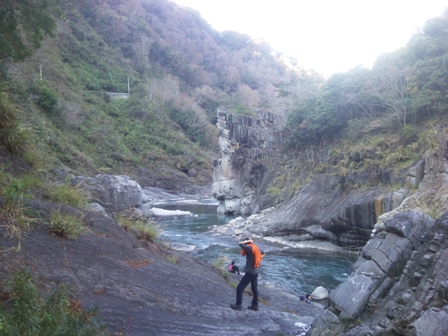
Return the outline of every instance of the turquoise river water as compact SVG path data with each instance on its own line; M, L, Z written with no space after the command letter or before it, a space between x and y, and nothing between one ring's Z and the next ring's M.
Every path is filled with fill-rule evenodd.
M311 292L318 286L322 286L330 291L347 278L351 271L351 267L356 259L355 255L346 253L324 252L313 250L291 249L285 249L281 246L259 240L255 243L266 253L260 271L259 281L280 289L284 288L299 296ZM234 217L216 213L216 205L212 203L208 205L167 205L158 207L170 210L187 210L197 215L196 217L160 220L159 224L162 231L161 237L164 241L183 248L196 257L212 263L220 257L226 257L229 261L234 260L237 266L244 269L245 257L240 255L240 249L235 239L227 236L211 234L209 227L213 225L224 225Z

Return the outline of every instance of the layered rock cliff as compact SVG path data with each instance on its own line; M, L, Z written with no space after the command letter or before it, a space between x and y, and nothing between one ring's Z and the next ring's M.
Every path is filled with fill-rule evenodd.
M398 207L409 194L418 187L430 168L426 163L428 159L422 159L407 169L397 170L386 167L373 166L361 171L353 172L343 175L332 173L316 175L311 181L297 190L290 200L277 206L277 210L254 222L248 222L245 229L255 235L267 237L286 237L290 241L327 240L339 246L359 249L368 241L373 228L382 215ZM218 213L241 213L245 215L254 214L275 204L274 199L266 190L266 186L272 181L281 165L280 148L282 136L278 119L275 115L265 112L258 112L258 119L246 116L234 115L218 110L218 119L219 141L222 157L214 162L213 185L213 195L220 201ZM325 155L321 155L320 161L325 160Z
M393 192L391 185L406 185L405 180L408 175L401 176L387 169L377 167L357 174L350 174L346 176L334 175L323 175L317 176L309 183L300 188L294 195L290 202L279 205L277 211L268 214L258 221L250 225L246 228L254 234L272 237L286 237L291 241L302 241L318 239L330 241L339 246L357 248L364 246L368 239L375 224L381 215L398 207L409 193L409 189L403 187Z
M306 335L343 335L347 336L378 335L448 335L448 268L446 262L448 258L448 212L435 221L429 216L417 211L407 211L393 217L385 222L385 230L371 239L363 249L360 257L354 267L354 271L349 278L330 294L330 306L326 313L314 322L313 329Z
M213 181L212 192L214 197L220 201L218 208L218 213L236 213L249 214L255 211L252 207L261 187L269 179L267 176L270 170L270 162L275 162L279 154L278 147L281 142L280 123L279 117L269 112L263 111L257 111L258 118L241 115L234 115L218 109L217 114L218 119L217 124L219 135L219 144L222 157L214 161ZM273 201L266 200L264 207L271 206Z
M315 176L312 181L299 188L290 201L256 215L234 221L220 230L235 235L256 235L270 239L281 237L289 242L328 241L340 246L363 248L351 274L340 286L330 293L328 309L313 324L308 336L327 335L364 336L395 335L448 335L448 269L446 265L448 258L448 214L447 210L448 190L448 135L439 125L436 129L438 137L438 148L403 170L395 170L385 167L373 167L364 171L344 175L331 174Z
M431 336L448 334L448 269L448 211L435 221L429 214L435 217L441 211L446 211L446 203L448 196L448 135L438 127L438 149L410 169L410 173L419 171L422 173L419 185L397 208L380 216L374 227L371 238L364 247L350 277L330 294L330 304L326 314L317 319L308 335L332 335L359 336L394 335Z

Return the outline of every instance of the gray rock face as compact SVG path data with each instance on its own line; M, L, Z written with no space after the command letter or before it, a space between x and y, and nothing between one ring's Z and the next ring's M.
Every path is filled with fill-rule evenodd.
M359 174L358 179L362 175L362 180L349 181L338 176L323 176L315 178L312 182L304 186L297 192L289 203L282 205L273 213L267 215L254 225L247 229L255 234L263 236L288 236L297 235L305 237L309 235L309 239L324 239L337 245L350 248L362 247L370 238L372 230L380 215L397 207L401 202L406 194L404 189L397 192L392 192L386 187L377 187L355 190L347 194L345 191L348 185L355 183L366 183L365 180L372 180L376 177ZM385 174L377 172L376 179Z
M389 186L398 184L410 188L418 187L427 173L426 160L421 160L413 165L409 170L395 171L375 166L369 167L362 171L350 172L344 176L331 174L315 176L311 182L301 187L287 203L281 204L276 212L266 217L247 229L255 235L274 237L303 236L310 240L319 239L329 241L341 247L358 249L366 244L380 216L398 207L409 193L407 189L403 188L393 192ZM277 200L266 192L267 186L275 174L275 167L269 165L266 159L276 159L277 146L281 143L281 137L277 127L278 122L273 114L259 114L259 120L246 116L237 116L218 110L218 119L219 141L222 157L214 162L214 181L212 189L213 196L220 201L218 213L241 213L245 215L251 215L273 206ZM326 155L323 151L312 154L318 156L320 161L324 161ZM383 230L383 221L376 230Z
M96 203L90 203L84 208L87 210L102 214L102 215L107 217L108 216L106 211L105 210L100 204Z
M393 196L402 201L400 205L378 217L371 238L364 247L350 277L330 294L330 304L329 309L332 313L315 320L312 328L306 335L352 335L387 336L398 335L429 336L448 335L448 245L448 211L434 222L431 218L422 212L436 214L438 209L446 211L448 166L447 161L448 144L446 134L439 132L439 147L437 151L417 162L405 174L404 185L414 188L411 193L399 191Z
M321 315L313 322L312 327L306 334L308 336L334 335L339 335L344 332L345 326L339 318L335 314L328 310L324 310L326 311ZM328 333L331 331L331 334Z
M301 302L298 297L285 290L277 290L260 285L260 310L256 312L246 309L252 297L244 292L243 299L244 309L237 312L228 306L235 301L235 288L228 282L237 283L242 278L234 273L227 282L223 277L222 272L206 262L194 259L185 253L176 253L170 249L165 249L152 242L137 239L121 227L116 221L95 212L82 211L82 217L87 229L79 238L66 240L48 233L44 226L37 227L22 237L20 251L14 250L19 240L7 238L3 233L3 226L0 227L0 244L2 248L0 255L0 280L9 279L32 261L33 265L32 276L38 280L42 290L52 290L59 284L65 284L81 303L84 309L98 308L98 313L111 335L146 336L168 336L191 335L200 336L217 335L221 336L250 335L264 336L297 334L298 324L309 327L314 318L321 314L324 308ZM53 210L79 215L80 209L44 202L30 201L25 206L39 211L48 218ZM178 255L177 263L167 261L166 255Z
M448 335L448 307L445 307L445 310L428 310L423 313L417 320L410 325L408 334L411 336L424 335Z
M432 218L416 211L408 211L397 215L385 223L386 230L378 234L367 243L354 267L354 271L347 280L330 293L330 310L345 326L345 334L338 330L332 330L328 327L336 323L333 315L325 316L315 320L312 329L307 335L402 335L425 336L448 335L448 271L448 212L434 222ZM356 319L363 321L361 326L350 329L350 322Z
M214 161L213 181L212 192L214 197L220 201L217 212L224 213L237 213L250 214L252 205L258 190L264 181L267 168L265 160L275 154L275 150L281 138L278 128L278 119L273 113L258 111L258 119L247 116L229 114L219 109L217 113L218 119L217 124L219 135L219 144L222 157Z
M420 213L410 212L405 212L394 217L386 223L388 234L384 237L377 237L371 240L364 248L362 254L362 259L357 262L358 267L350 276L348 280L343 283L330 294L330 298L334 304L336 308L340 312L339 316L343 319L355 319L359 317L360 312L364 311L371 296L388 278L392 279L400 275L403 271L407 262L411 257L413 252L421 246L421 240L432 226L434 221L428 216ZM395 232L397 227L402 228L407 227L406 235L402 235L403 231L398 234ZM418 240L414 239L418 236Z
M105 175L99 174L92 178L81 176L72 178L72 184L79 184L82 188L90 193L91 197L109 212L116 213L133 207L137 207L143 204L147 199L139 184L135 181L131 180L128 176L122 175Z

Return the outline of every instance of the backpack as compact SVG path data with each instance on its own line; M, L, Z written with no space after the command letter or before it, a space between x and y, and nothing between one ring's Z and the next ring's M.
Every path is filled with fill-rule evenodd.
M233 266L231 263L228 267L228 271L231 272L233 270Z

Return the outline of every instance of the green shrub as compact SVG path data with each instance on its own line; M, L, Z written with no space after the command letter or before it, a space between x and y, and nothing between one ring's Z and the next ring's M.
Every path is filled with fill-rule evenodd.
M231 280L228 272L225 266L229 263L229 258L225 256L220 256L212 262L213 266L220 271L223 278L227 281Z
M417 127L412 125L406 125L400 129L399 134L401 142L401 143L405 144L409 144L418 140L418 132L419 134Z
M6 224L6 231L8 236L15 237L19 237L25 231L29 230L31 222L34 220L27 215L23 203L24 198L29 198L30 196L29 192L30 188L41 185L42 181L34 176L30 175L26 175L21 179L14 178L8 174L1 172L0 177L1 195L5 201L0 211L0 215Z
M158 237L159 232L157 227L154 223L150 223L150 222L145 223L142 221L136 221L138 222L134 224L133 228L137 233L137 238L140 239L153 240Z
M254 116L252 117L256 116L255 115L252 109L249 108L249 107L242 104L237 104L233 109L234 113L240 115Z
M277 196L280 195L281 189L279 187L275 186L269 186L267 190L268 193L273 196Z
M165 254L164 256L167 261L174 264L177 264L179 259L179 255L175 254Z
M43 84L42 84L32 86L32 92L36 95L35 99L40 109L44 112L50 116L55 116L57 111L58 99L58 93L52 88Z
M388 165L392 165L396 164L400 162L406 162L412 160L414 160L418 158L416 144L409 146L399 146L387 155L385 159L385 163Z
M49 224L49 228L50 232L57 234L65 238L74 239L84 232L84 228L82 218L72 215L65 214L59 211L52 212Z
M5 292L10 298L8 308L4 308L0 303L0 335L7 335L36 336L90 335L94 336L99 335L107 335L105 328L101 324L98 318L95 310L85 311L81 309L80 301L75 300L68 292L64 286L59 287L45 298L41 297L38 292L31 276L27 269L16 274L12 280L6 283Z
M14 154L23 153L29 145L31 132L23 124L21 120L21 111L13 105L5 93L0 93L0 146L4 147L8 151Z
M88 198L84 191L78 186L73 186L69 184L65 184L61 185L50 185L47 189L45 195L48 200L52 202L65 204L77 207L81 207L85 206L88 202Z
M138 239L155 240L159 235L159 228L154 222L150 221L145 221L128 217L121 217L117 218L118 223L127 231L133 233Z
M30 166L36 170L42 170L46 168L49 162L48 157L48 153L46 153L41 150L35 146L32 145L25 149L25 150L22 155L22 157Z
M218 258L213 261L213 266L218 269L220 270L224 270L225 266L229 261L229 259L227 257L223 256L219 256Z

